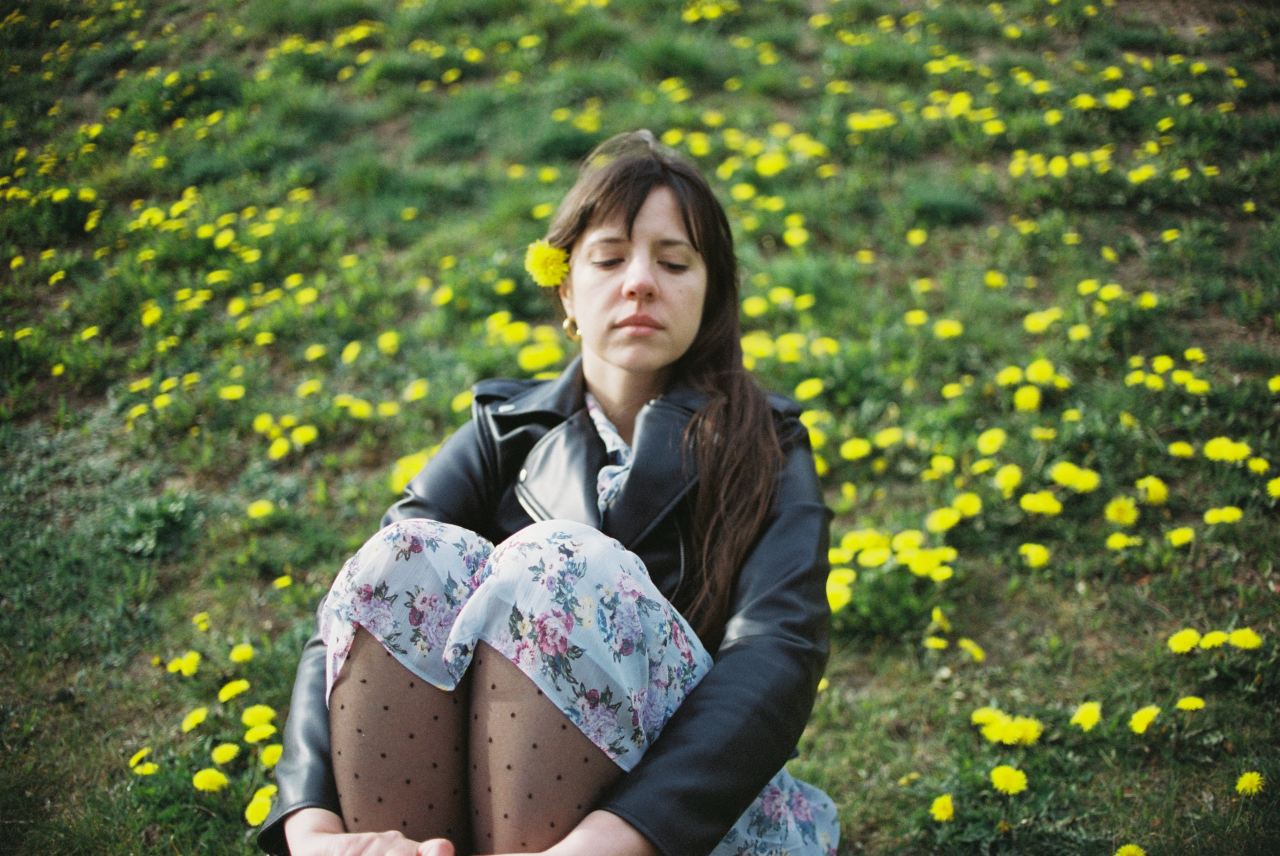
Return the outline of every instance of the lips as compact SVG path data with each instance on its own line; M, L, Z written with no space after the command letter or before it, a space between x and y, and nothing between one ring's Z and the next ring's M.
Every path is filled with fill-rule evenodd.
M643 313L637 313L622 319L613 326L620 328L633 327L654 329L656 330L663 329L663 325L651 316Z

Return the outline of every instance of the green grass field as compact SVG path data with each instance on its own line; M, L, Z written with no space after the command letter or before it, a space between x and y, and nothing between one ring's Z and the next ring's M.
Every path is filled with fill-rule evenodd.
M844 853L1160 854L1280 853L1280 16L1268 3L1101 0L688 0L240 0L30 2L0 5L0 779L0 840L20 853L248 853L266 805L296 657L331 577L435 446L466 418L472 381L557 371L571 356L550 302L522 271L522 258L591 146L617 132L645 126L703 166L728 206L744 267L744 352L763 384L803 400L831 508L835 652L794 772L826 789L841 806Z

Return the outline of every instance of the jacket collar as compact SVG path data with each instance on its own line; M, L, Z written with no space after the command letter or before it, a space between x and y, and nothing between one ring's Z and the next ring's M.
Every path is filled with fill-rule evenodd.
M521 502L538 519L569 519L595 526L630 548L638 545L698 482L693 450L684 447L683 436L689 421L706 400L705 395L683 384L676 384L662 396L647 403L638 414L632 440L633 468L623 487L601 518L596 501L596 482L599 469L608 458L585 407L585 387L580 355L554 380L534 386L498 407L498 418L508 416L526 418L539 412L558 417L557 424L535 444L526 458L516 490Z

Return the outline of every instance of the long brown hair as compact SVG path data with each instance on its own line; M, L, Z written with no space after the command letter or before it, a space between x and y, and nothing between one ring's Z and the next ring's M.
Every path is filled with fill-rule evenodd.
M703 176L693 164L660 143L647 131L636 131L608 139L586 158L578 180L562 201L546 237L549 242L569 252L590 224L623 215L628 235L643 204L655 187L668 187L677 198L684 226L707 268L707 292L698 333L687 352L673 366L672 380L681 380L709 397L688 426L685 443L695 449L700 483L693 512L697 551L702 574L684 612L698 634L713 651L723 634L731 593L739 568L756 541L768 513L782 456L770 406L763 392L743 366L739 312L739 277L729 219Z

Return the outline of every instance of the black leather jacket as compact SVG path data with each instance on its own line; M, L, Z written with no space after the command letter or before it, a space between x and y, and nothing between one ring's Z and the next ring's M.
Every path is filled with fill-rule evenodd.
M708 853L793 753L809 715L828 653L826 584L829 512L824 506L808 441L795 404L779 397L770 397L786 456L764 531L741 568L712 670L687 698L637 766L620 780L600 806L631 823L667 856ZM687 608L697 564L691 545L691 498L698 485L692 454L682 454L682 432L703 400L697 393L677 386L639 412L633 435L634 468L602 520L596 505L596 476L607 455L586 410L580 363L576 361L552 382L489 380L476 385L472 420L452 435L383 517L383 523L422 516L467 527L497 543L537 519L569 519L594 525L640 555L660 591L678 608ZM279 793L258 842L267 851L284 853L283 820L305 806L339 811L330 765L323 643L313 636L302 652L284 736L284 755L275 770Z

